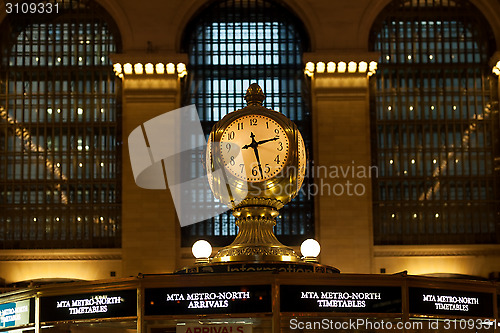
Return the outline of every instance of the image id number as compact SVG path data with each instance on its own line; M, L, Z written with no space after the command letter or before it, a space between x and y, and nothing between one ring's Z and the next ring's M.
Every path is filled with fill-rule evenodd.
M487 330L489 329L494 330L497 323L496 320L469 319L445 319L443 322L444 326L443 326L445 330L463 330L461 331L468 330Z
M46 14L59 13L59 3L13 3L7 2L5 5L7 14Z

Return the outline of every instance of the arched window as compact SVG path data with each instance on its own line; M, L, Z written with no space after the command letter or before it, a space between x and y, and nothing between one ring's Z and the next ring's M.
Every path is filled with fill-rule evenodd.
M213 3L192 20L185 33L184 40L184 47L189 56L189 73L184 92L184 105L195 104L198 110L204 131L207 135L214 124L229 112L242 108L246 105L243 96L250 83L257 82L266 94L265 106L281 112L297 124L311 154L311 118L308 92L303 83L304 78L302 59L302 53L308 49L308 38L300 21L285 8L272 1L256 0L225 0ZM296 245L306 238L314 236L313 202L306 192L305 188L293 201L280 211L281 216L275 229L279 239L288 245ZM207 238L215 245L228 245L236 233L233 216L228 213L192 226L182 228L182 246L191 246L193 242L201 237Z
M63 0L39 3L37 8L45 7L44 13L32 14L10 13L1 24L0 101L0 248L65 248L120 247L120 205L121 197L120 146L119 91L118 82L113 73L109 55L120 50L120 38L115 27L102 8L92 1Z
M493 77L488 63L496 48L490 28L486 20L476 8L466 0L396 0L386 7L373 26L371 38L373 49L381 54L377 74L371 78L373 157L379 168L379 177L374 180L374 232L375 244L430 244L497 243L499 239L499 175L494 169L494 157L499 155L497 78Z

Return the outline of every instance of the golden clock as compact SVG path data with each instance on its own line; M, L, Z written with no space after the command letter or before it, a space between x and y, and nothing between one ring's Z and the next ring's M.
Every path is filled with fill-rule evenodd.
M229 113L214 126L210 134L206 158L207 170L210 185L216 197L224 203L234 208L245 206L249 204L268 206L279 209L297 194L304 178L306 159L306 152L302 137L295 124L279 112L266 108L261 105L264 98L261 88L256 84L252 84L248 90L246 96L248 104L245 108ZM223 170L225 175L223 176L215 170Z
M248 104L245 108L231 112L214 125L210 134L206 154L207 175L210 186L216 198L231 208L239 230L234 242L229 246L220 250L212 260L217 261L246 261L250 260L301 261L293 250L283 245L276 239L273 230L279 210L297 195L304 179L306 160L306 153L303 139L295 124L279 112L265 108L262 104L265 97L260 87L254 83L248 88L245 98Z

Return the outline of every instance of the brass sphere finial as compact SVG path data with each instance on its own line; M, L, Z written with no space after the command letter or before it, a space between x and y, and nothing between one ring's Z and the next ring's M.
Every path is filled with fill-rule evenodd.
M262 105L263 102L265 98L265 96L260 86L256 83L252 83L247 90L245 96L245 101L246 99L248 105Z

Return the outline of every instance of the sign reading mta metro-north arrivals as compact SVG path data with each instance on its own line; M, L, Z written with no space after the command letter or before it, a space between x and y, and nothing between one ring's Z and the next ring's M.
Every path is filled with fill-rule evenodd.
M402 298L401 287L359 286L291 285L280 285L280 308L281 312L332 312L355 313L402 313Z
M36 322L35 321L34 299L29 299L20 301L0 304L0 328L12 327L17 326L25 325Z
M68 320L103 318L130 317L137 316L137 289L131 290L101 292L58 296L40 297L40 322L46 322Z
M439 289L421 288L417 288L409 287L409 307L410 313L419 314L437 314L463 316L488 317L492 318L494 314L493 307L493 293L487 293Z
M249 286L228 286L206 287L159 288L153 288L145 289L145 315L169 315L192 314L248 313L263 312L272 312L272 298L270 285L251 285Z
M252 324L240 324L228 323L226 324L198 324L176 325L176 333L252 333Z

